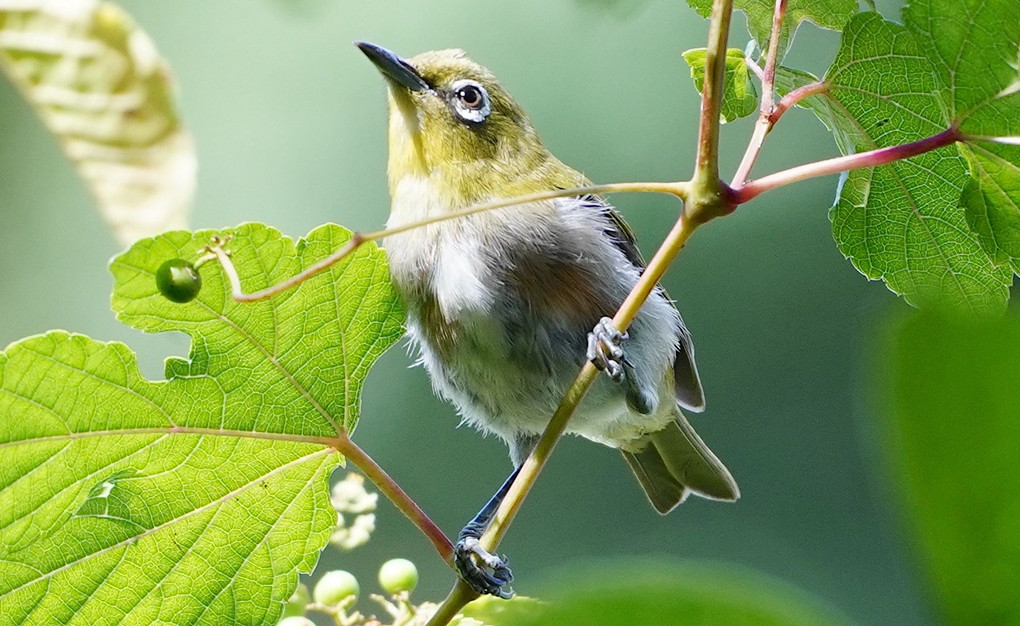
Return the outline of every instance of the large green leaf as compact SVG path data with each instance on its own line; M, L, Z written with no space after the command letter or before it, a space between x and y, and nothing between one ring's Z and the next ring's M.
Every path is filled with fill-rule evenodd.
M200 268L205 285L195 302L175 305L157 294L153 272L169 257L195 258L214 233L175 232L139 242L110 265L116 281L113 304L121 320L144 331L184 331L194 339L190 358L167 360L167 381L149 382L139 374L133 353L123 344L98 342L83 336L57 331L11 344L0 359L0 624L42 623L221 623L272 624L296 585L298 572L310 572L336 521L327 486L330 471L342 460L328 440L356 425L361 384L372 362L401 335L402 310L390 283L383 251L369 244L330 271L268 301L241 305L230 299L221 270L213 262ZM335 226L322 227L296 243L263 225L251 224L234 229L229 247L244 286L250 291L287 278L341 246L351 234Z
M102 214L123 244L170 229L183 227L195 188L196 160L190 134L184 129L178 116L169 69L150 39L121 9L111 3L88 0L57 2L42 0L0 0L0 65L31 104L85 180Z
M969 178L966 166L957 149L951 146L881 167L851 171L844 179L836 204L831 211L834 237L842 253L867 277L884 279L890 289L916 304L945 300L971 310L1001 309L1007 299L1011 271L994 265L971 230L958 202ZM906 28L886 21L873 12L857 16L847 25L839 52L825 79L831 84L826 107L813 107L834 133L842 152L861 152L920 140L946 130L952 121L941 80L921 41Z
M842 252L868 277L885 279L893 291L905 294L910 301L949 300L971 309L1000 308L1007 297L1012 265L1020 268L1020 147L976 140L878 168L848 173L832 213L834 234ZM906 143L936 134L957 121L967 133L991 137L1020 137L1020 96L1016 91L1016 53L1020 28L1015 21L998 19L1008 7L1000 6L992 11L950 3L913 2L907 9L906 28L884 21L872 13L855 19L847 28L839 56L829 72L830 92L802 100L833 132L841 152L846 154ZM780 67L776 84L783 94L816 79L806 73ZM991 32L1007 44L984 42Z
M976 321L922 312L899 324L893 336L887 379L891 381L890 412L883 428L889 435L893 475L906 504L906 516L935 593L949 624L1020 624L1020 471L1020 320L1016 316Z
M730 48L726 51L724 88L721 106L721 122L725 123L750 115L758 110L758 93L750 77L749 70L743 50ZM682 56L691 69L691 76L700 94L704 81L707 52L704 47L685 51Z
M921 41L945 85L950 115L965 133L983 137L1013 137L1020 141L1020 98L1018 78L1018 51L1020 47L1020 19L1015 18L1020 7L1015 0L960 0L952 2L913 0L904 9L904 23ZM981 243L997 262L1020 267L1020 150L1017 146L976 142L963 148L973 178L964 193L962 202L970 225L980 236Z

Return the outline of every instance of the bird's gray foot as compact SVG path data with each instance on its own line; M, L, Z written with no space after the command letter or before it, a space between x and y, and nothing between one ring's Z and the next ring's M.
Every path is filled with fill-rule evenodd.
M509 584L513 579L513 574L509 568L506 557L493 554L482 548L477 537L462 533L454 549L455 564L462 579L478 593L491 595L505 599L510 599L514 593Z
M603 317L588 336L587 357L600 371L604 371L611 379L617 382L621 382L626 378L625 367L630 365L625 356L622 342L629 337L626 333L622 333L614 326L611 318Z

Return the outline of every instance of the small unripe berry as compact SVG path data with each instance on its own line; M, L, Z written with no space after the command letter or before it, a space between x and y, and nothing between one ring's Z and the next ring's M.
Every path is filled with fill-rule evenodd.
M413 562L402 558L396 558L385 562L381 567L378 575L379 583L386 592L393 594L405 591L410 592L414 590L418 583L418 572Z
M337 606L349 597L357 597L360 591L358 580L350 573L342 570L333 570L324 574L316 584L313 590L313 597L316 603L328 606Z
M156 280L157 288L162 295L173 302L182 303L190 302L197 296L201 288L201 277L193 264L180 258L169 260L162 264L156 272Z
M286 617L279 622L277 626L316 626L314 622L307 618L302 616L289 616L291 617Z

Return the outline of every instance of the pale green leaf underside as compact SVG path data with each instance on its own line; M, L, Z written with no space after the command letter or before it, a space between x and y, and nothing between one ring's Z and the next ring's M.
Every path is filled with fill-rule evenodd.
M1020 624L1020 524L1016 524L1020 511L1020 419L1020 320L1015 315L967 323L944 315L920 314L896 329L888 372L892 392L890 414L883 416L882 425L890 433L893 467L919 556L923 559L941 616L950 624Z
M1001 309L1008 297L1009 269L995 266L969 227L959 202L969 176L964 161L955 148L949 147L884 166L852 171L844 178L836 205L831 210L834 237L840 250L869 278L885 280L890 289L917 305L936 300L974 310ZM870 13L858 16L847 25L840 50L825 79L832 85L823 105L816 101L811 107L835 133L838 146L845 154L908 143L934 135L948 128L951 122L939 76L918 40L905 28L882 19L878 14Z
M183 227L192 199L196 176L196 161L192 139L179 120L168 67L148 37L121 9L109 3L87 0L56 2L41 0L0 0L0 66L20 89L85 180L102 214L124 244L169 229Z
M1020 147L983 143L975 143L964 146L963 151L969 162L972 179L965 189L961 201L972 229L977 233L984 248L997 263L1010 265L1015 273L1020 273L1020 164Z
M758 93L752 81L743 51L739 49L728 49L726 53L725 66L725 78L721 109L721 122L725 123L753 114L758 108ZM705 48L686 50L683 56L691 71L691 76L700 94L704 82L707 53Z
M110 266L116 280L114 307L125 322L147 331L183 330L194 338L191 358L167 361L168 381L144 381L127 346L56 332L15 343L0 356L0 571L0 624L40 623L123 624L271 623L295 586L298 572L311 570L336 521L328 496L328 477L341 458L325 441L339 427L355 425L361 385L371 363L401 335L402 311L391 286L383 253L370 243L334 269L271 301L239 306L226 296L219 268L213 262L200 268L205 284L198 300L181 306L156 295L153 271L168 257L194 258L213 233L176 232L139 242ZM289 276L342 245L350 234L335 226L319 228L297 244L264 226L253 224L235 228L230 244L241 280L252 289Z

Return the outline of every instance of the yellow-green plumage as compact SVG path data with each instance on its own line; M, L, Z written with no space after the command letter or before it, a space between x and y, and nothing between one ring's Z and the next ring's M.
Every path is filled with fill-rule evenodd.
M392 116L389 133L389 178L391 193L402 177L409 175L428 177L447 208L466 207L486 199L510 197L543 190L575 187L588 184L584 177L555 158L545 149L525 113L488 70L472 61L460 49L421 53L408 61L430 84L443 85L466 79L485 85L492 102L492 112L483 124L470 126L454 121L446 103L430 94L399 89L390 90Z

